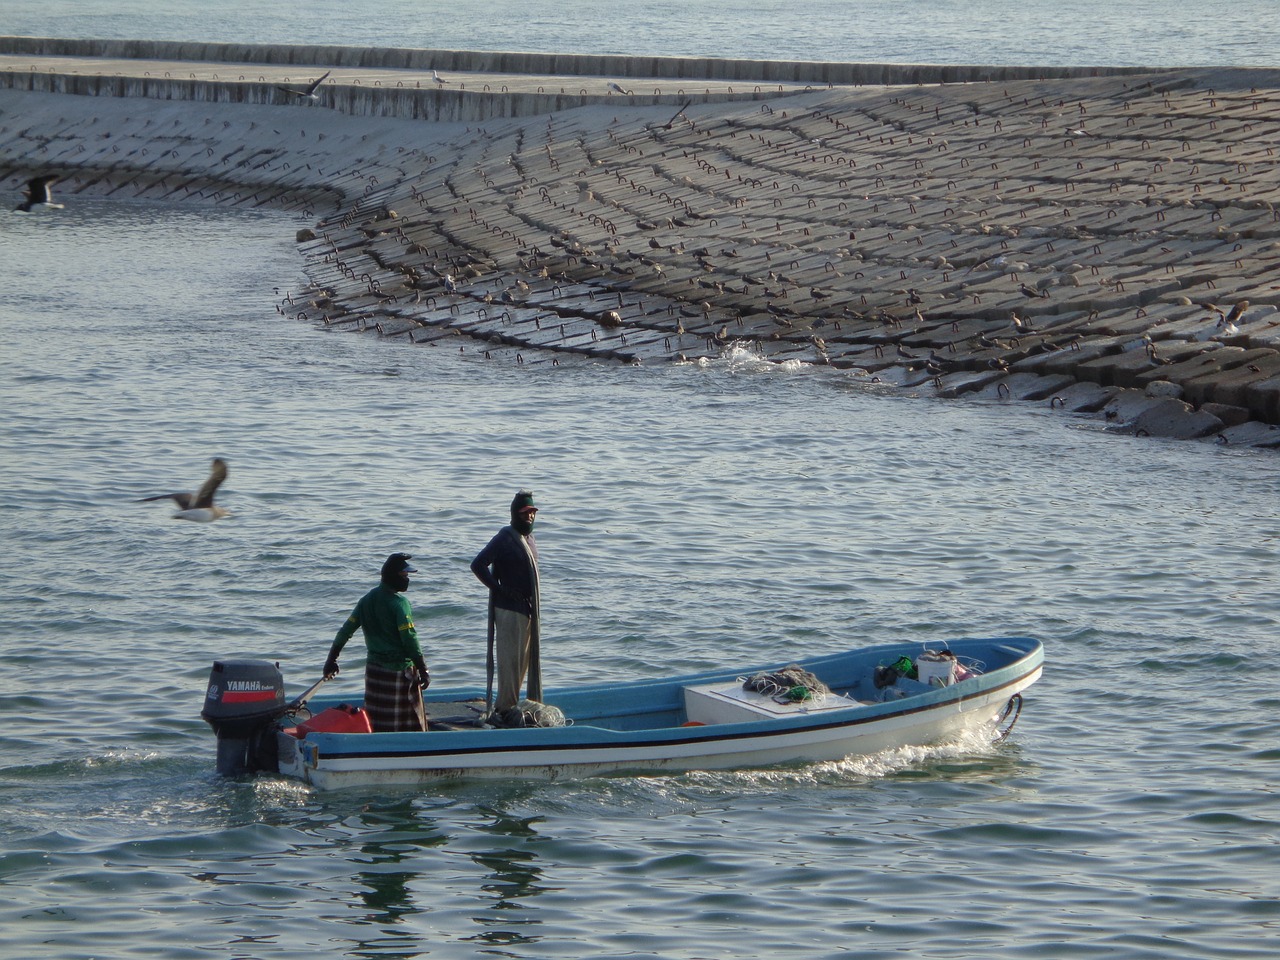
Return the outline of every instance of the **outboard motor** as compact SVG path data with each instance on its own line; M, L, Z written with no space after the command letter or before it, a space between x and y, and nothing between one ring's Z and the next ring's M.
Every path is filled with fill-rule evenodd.
M203 711L201 716L213 729L217 737L217 772L225 777L259 770L274 770L276 766L274 721L286 712L283 677L277 663L261 660L220 660L213 663Z

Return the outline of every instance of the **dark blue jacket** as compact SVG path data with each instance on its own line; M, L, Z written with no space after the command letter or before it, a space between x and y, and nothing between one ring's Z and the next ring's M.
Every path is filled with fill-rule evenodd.
M534 617L538 608L538 577L535 565L537 558L537 546L533 535L523 538L530 548L527 552L521 541L521 536L509 525L501 529L470 563L473 573L490 588L494 606Z

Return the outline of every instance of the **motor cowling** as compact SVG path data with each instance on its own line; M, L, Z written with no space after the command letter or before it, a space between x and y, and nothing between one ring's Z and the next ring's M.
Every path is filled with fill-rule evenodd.
M233 776L257 770L274 768L274 722L286 712L283 676L276 663L263 660L216 660L212 667L201 716L213 729L218 739L217 771L220 775Z

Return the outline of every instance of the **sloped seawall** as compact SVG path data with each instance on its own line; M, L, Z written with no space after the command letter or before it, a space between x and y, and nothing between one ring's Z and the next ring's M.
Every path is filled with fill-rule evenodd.
M738 345L780 362L822 363L869 380L942 397L971 393L1047 404L1055 410L1101 416L1127 431L1269 445L1280 441L1280 356L1277 352L1278 84L1270 71L1109 71L886 86L819 80L822 65L793 65L786 81L767 79L772 64L747 69L712 63L696 78L654 76L676 66L637 60L644 85L611 60L476 53L448 60L444 52L124 44L75 58L78 41L10 40L1 93L0 163L11 185L32 168L63 174L65 191L296 208L314 223L299 244L314 289L282 302L282 309L327 326L368 331L519 364L580 358L649 362L707 357ZM493 65L556 68L555 75L480 72ZM327 73L314 101L289 91Z

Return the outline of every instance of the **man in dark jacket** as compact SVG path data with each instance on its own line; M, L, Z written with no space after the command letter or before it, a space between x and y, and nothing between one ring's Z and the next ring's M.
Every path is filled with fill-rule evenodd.
M382 568L380 584L362 597L335 636L324 669L324 677L328 680L339 673L338 656L357 628L363 629L367 652L365 679L365 705L374 732L425 731L427 726L421 691L430 685L430 676L417 636L410 603L402 594L409 587L409 574L417 572L408 554L396 553L387 558Z
M472 561L471 568L476 577L489 588L488 655L489 691L491 695L495 665L497 674L497 695L493 713L500 715L516 706L520 699L520 687L528 675L527 695L530 700L541 701L542 689L539 652L540 632L540 599L537 546L532 531L537 512L532 493L521 489L511 503L511 524L501 529Z

